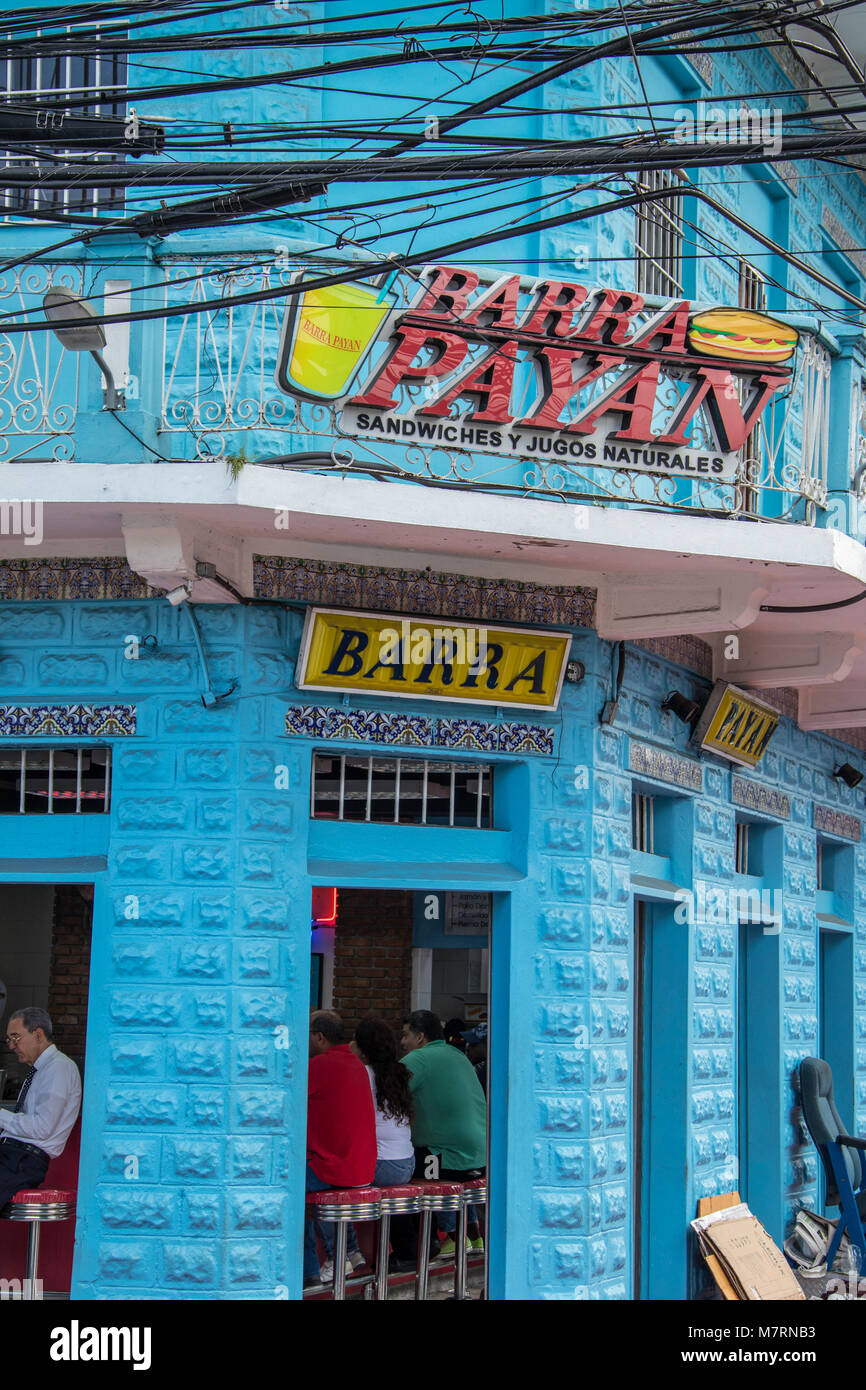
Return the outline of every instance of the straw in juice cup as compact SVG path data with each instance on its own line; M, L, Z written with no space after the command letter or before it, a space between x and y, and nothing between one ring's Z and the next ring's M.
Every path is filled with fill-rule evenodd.
M398 274L398 270L396 268L384 281L376 300L377 304L383 301L386 297Z
M388 292L396 272L381 288L349 283L305 291L298 308L288 376L291 383L303 394L318 399L335 399L343 395L378 333L391 307Z

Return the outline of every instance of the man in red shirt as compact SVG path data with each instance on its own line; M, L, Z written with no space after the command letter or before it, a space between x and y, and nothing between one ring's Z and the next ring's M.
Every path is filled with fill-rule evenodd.
M373 1096L366 1069L346 1044L342 1019L331 1011L314 1011L310 1023L310 1058L308 1088L306 1190L320 1191L332 1188L361 1187L371 1184L376 1164L377 1150ZM320 1282L320 1272L313 1219L305 1222L304 1263L304 1284ZM326 1246L333 1246L333 1225L324 1225L322 1231Z

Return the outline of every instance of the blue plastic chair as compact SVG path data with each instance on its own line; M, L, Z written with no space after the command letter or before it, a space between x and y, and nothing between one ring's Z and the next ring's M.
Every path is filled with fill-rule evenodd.
M866 1272L866 1235L864 1228L866 1205L866 1139L849 1136L834 1103L832 1071L827 1061L816 1058L806 1058L800 1064L800 1091L804 1120L823 1163L827 1182L826 1204L838 1206L841 1214L826 1259L828 1271L832 1265L844 1233L859 1253L859 1271Z

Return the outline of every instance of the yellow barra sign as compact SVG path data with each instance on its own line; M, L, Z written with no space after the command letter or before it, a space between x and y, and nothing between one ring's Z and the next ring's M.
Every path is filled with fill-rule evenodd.
M701 748L714 752L742 766L753 767L759 762L779 721L779 714L775 709L736 687L720 681L715 686L696 729L695 737Z
M569 634L498 627L439 619L312 609L307 614L296 679L299 689L363 692L369 694L478 703L521 708L557 708L571 641Z

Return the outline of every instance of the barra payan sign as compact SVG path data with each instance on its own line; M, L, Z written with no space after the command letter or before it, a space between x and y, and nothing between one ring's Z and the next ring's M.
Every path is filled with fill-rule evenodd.
M557 708L571 641L569 634L478 625L432 618L416 618L315 608L307 612L295 684L301 689L347 691L406 698L422 698L524 708Z
M652 310L634 290L589 287L548 277L533 279L514 274L493 277L467 267L427 265L418 282L395 272L377 284L354 282L310 289L287 300L275 377L283 391L305 401L334 404L340 434L454 453L490 453L546 463L623 469L725 482L736 478L740 452L774 394L790 385L798 335L790 326L755 311L717 307L697 312L689 301L675 298Z
M702 749L713 752L741 766L752 767L757 765L766 749L780 718L778 711L753 695L723 681L717 681L695 730L694 739Z

